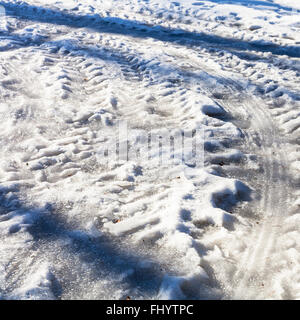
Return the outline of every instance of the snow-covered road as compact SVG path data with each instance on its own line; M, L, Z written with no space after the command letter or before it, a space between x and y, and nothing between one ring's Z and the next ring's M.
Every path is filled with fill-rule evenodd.
M167 1L145 0L99 0L77 1L36 0L0 1L0 202L0 299L150 299L300 299L300 3L296 0ZM182 137L182 131L193 133L186 141L194 139L195 132L201 133L198 147L204 149L204 162L192 163L188 155L182 159L181 146L172 142L171 158L164 158L166 141L159 140L169 132L174 137ZM136 157L121 160L105 149L115 146L120 123L128 125L128 147L138 149ZM160 138L148 157L150 131Z

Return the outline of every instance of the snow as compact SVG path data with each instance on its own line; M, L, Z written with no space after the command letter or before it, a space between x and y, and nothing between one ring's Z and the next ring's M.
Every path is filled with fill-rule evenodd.
M0 7L0 116L1 120L0 147L0 299L123 299L129 296L133 299L298 299L300 295L299 269L300 257L299 235L300 109L299 79L300 65L300 4L294 0L168 1L119 0L109 1L99 0L77 1L37 0L15 1L3 0Z

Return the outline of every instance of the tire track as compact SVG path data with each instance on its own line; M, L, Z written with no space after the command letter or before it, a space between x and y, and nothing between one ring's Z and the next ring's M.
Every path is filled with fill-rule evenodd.
M250 299L264 297L264 287L268 288L272 283L272 276L270 280L269 268L273 266L269 265L270 258L276 251L276 240L281 233L281 223L285 215L288 216L287 205L289 202L289 191L283 195L284 190L289 190L288 175L285 168L289 166L288 162L282 154L282 143L278 141L281 139L273 122L268 113L261 107L264 103L258 100L254 103L249 103L249 99L245 98L246 103L241 104L245 111L254 116L252 124L257 127L262 144L259 151L264 162L264 176L261 180L265 179L264 188L261 192L262 198L260 202L260 211L262 214L262 220L259 227L254 225L254 229L250 233L250 244L242 256L241 264L238 264L237 272L232 281L235 285L231 294L234 299ZM226 107L234 112L238 106L236 103L227 102ZM253 148L253 139L248 140L248 148ZM257 296L258 292L261 295Z

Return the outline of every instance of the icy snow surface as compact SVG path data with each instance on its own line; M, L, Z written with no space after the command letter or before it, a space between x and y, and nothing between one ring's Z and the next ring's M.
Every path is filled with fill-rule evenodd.
M69 1L45 0L10 1L4 0L0 2L0 149L0 299L123 299L129 296L134 299L300 299L300 5L298 0L212 0L208 1L104 0ZM161 162L161 144L153 149L149 160L143 152L150 141L139 139L141 132L153 131L162 137L166 130L180 136L183 130L203 132L200 144L204 149L204 162L191 165L188 156L183 162L178 148L173 148L172 158ZM126 122L129 130L129 144L141 146L140 156L126 161L105 153L107 146L113 146L120 121Z

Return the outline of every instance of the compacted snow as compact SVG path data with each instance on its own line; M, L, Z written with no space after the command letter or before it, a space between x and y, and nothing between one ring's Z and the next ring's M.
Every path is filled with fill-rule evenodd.
M0 149L0 299L124 299L128 296L133 299L300 299L300 5L298 0L212 0L208 1L108 0L67 1L47 0L7 1L0 1ZM169 134L174 138L169 155L164 138ZM123 157L119 147L130 146L131 156ZM182 149L183 134L185 143L197 150ZM151 135L157 138L150 149ZM122 134L125 125L127 134Z

